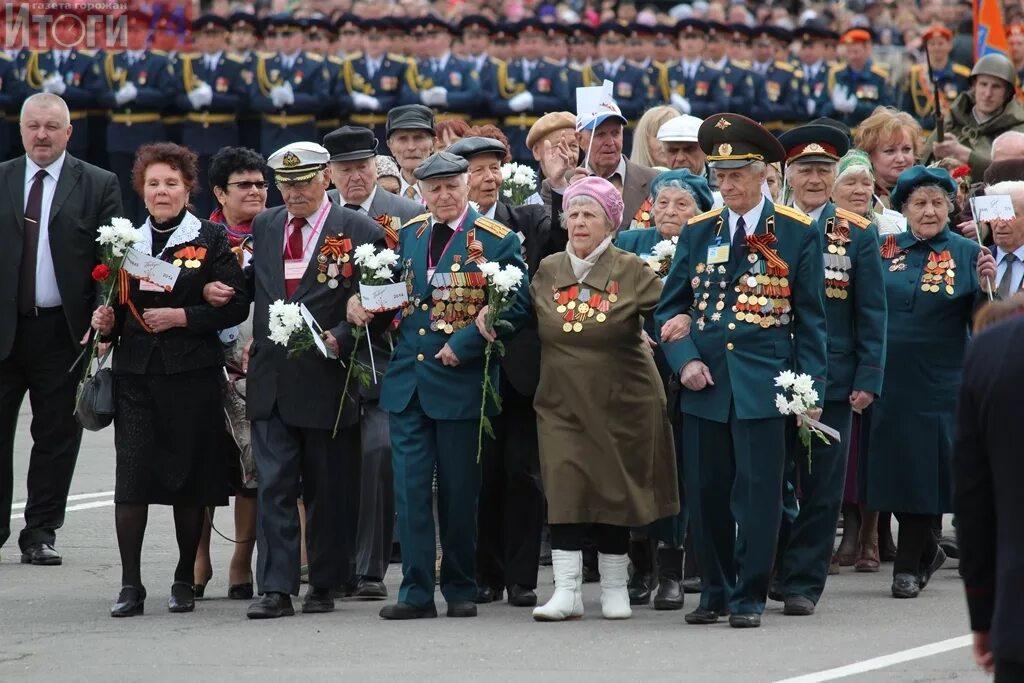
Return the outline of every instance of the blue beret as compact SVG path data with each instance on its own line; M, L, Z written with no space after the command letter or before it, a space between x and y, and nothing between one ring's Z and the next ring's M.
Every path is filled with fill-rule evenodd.
M948 172L941 168L927 168L921 165L916 165L907 169L900 174L890 196L891 205L895 210L900 211L912 192L919 187L936 186L949 195L953 195L957 189L956 183Z
M702 213L710 210L714 203L713 195L705 178L692 173L687 169L679 169L660 173L653 180L651 184L651 195L655 202L658 195L665 187L680 184L695 197L698 211Z

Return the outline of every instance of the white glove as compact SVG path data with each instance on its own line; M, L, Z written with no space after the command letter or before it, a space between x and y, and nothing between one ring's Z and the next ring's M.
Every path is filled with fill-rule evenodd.
M851 93L848 98L846 103L848 107L848 113L855 111L858 101L855 93Z
M448 102L447 91L444 87L440 86L435 86L433 89L435 93L436 106L443 108L448 106Z
M291 106L294 102L294 95L291 83L287 81L282 85L283 91L283 102L285 106Z
M119 89L115 94L115 100L118 106L121 106L136 99L138 92L134 83L128 82Z
M848 93L846 86L842 85L836 85L830 93L831 102L836 110L841 112L845 112L845 110Z
M447 95L445 89L438 86L423 91L421 94L421 98L424 104L428 106L435 106L437 107L444 106L447 100Z
M363 93L353 93L352 97L354 106L358 109L377 111L381 108L379 100L375 97L367 95Z
M508 103L511 110L517 112L522 112L533 107L533 97L532 93L528 91L525 91L511 98Z
M45 92L55 94L59 96L65 92L66 88L66 84L60 74L52 74L43 84L42 90Z
M187 96L191 103L193 108L198 110L212 103L212 90L206 83L188 92Z
M687 99L677 93L672 93L670 98L672 105L679 109L684 115L689 115L691 112L691 106Z
M277 86L271 89L270 94L274 106L278 108L283 108L293 103L294 101L294 97L289 84Z
M809 116L812 117L815 115L816 107L816 101L813 99L808 99L806 108Z

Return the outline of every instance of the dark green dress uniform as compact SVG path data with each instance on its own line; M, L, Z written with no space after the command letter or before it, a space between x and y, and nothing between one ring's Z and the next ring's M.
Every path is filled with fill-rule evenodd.
M788 129L796 123L808 119L805 101L802 95L802 85L803 73L787 62L776 60L766 65L753 64L752 68L760 77L760 95L755 96L755 110L758 120L765 121L764 125L768 130L777 133Z
M107 138L109 168L119 178L126 217L140 224L145 216L144 204L132 186L132 170L136 153L139 147L147 143L166 140L166 133L162 115L175 93L172 69L166 56L152 51L143 51L138 55L105 53L102 71L106 87L97 99L98 104L110 110ZM135 86L137 94L133 100L118 104L115 94L129 82Z
M929 76L927 65L915 64L911 68L900 102L899 108L912 114L928 135L934 129L936 121L934 107L934 86ZM943 69L933 69L933 74L938 85L941 100L945 107L951 106L958 96L969 89L970 68L950 61Z
M873 404L870 426L871 448L861 460L859 482L869 509L933 515L951 512L952 481L951 460L955 403L973 311L983 297L974 268L981 248L978 244L950 231L948 226L934 238L919 241L911 231L888 236L881 250L888 308L887 363L881 395Z
M433 107L438 121L457 119L468 121L477 113L481 95L479 78L471 63L450 53L446 59L421 59L414 68L416 88L414 92L407 93L405 103L422 103L420 92L437 86L445 88L447 94L447 105L443 107Z
M854 129L879 106L889 106L893 104L888 83L889 72L886 67L868 60L862 71L856 71L847 64L839 64L831 68L828 74L826 86L821 93L817 109L817 115L835 119ZM850 94L855 95L857 100L854 111L846 113L835 110L830 94L837 85L845 86Z
M402 551L403 576L398 601L419 608L433 606L435 579L435 533L431 484L436 470L442 558L440 587L447 602L471 602L476 595L475 556L477 495L481 473L476 458L482 392L484 341L475 327L475 312L486 303L485 279L477 266L483 259L526 269L520 255L520 240L504 226L485 218L469 207L460 224L445 229L426 213L409 222L400 231L399 253L402 261L402 274L409 291L409 302L401 312L396 345L382 384L379 406L389 412L398 528ZM464 173L468 165L464 159L443 152L430 157L416 170L419 178L453 174L452 168ZM447 367L434 357L448 343L460 361L456 367ZM525 310L527 292L524 282L509 315ZM498 364L495 360L490 366L492 382L498 386ZM488 406L488 415L497 411Z
M498 70L499 96L491 102L492 110L502 121L501 127L508 139L513 160L518 163L534 166L535 162L532 152L526 145L526 139L531 127L546 113L563 110L570 106L566 79L563 71L553 60L541 59L531 64L517 58ZM517 111L510 106L510 102L527 91L531 94L532 100L527 107ZM573 92L572 97L574 104L575 96Z
M729 110L729 97L719 71L702 63L698 65L691 76L688 66L679 61L668 68L668 82L670 94L676 94L686 99L691 108L691 115L705 119L715 113Z
M267 158L277 150L291 143L317 139L316 119L328 99L329 89L329 75L320 56L301 51L295 56L292 64L286 65L285 56L278 53L258 56L254 81L249 90L251 107L262 114L260 150ZM271 97L271 89L287 82L291 84L294 97L293 104L280 107L276 106Z
M67 151L80 159L87 160L90 140L90 130L88 112L94 107L96 98L103 87L99 65L90 53L72 49L58 57L53 50L30 52L21 84L24 98L43 91L58 93L45 87L45 83L58 75L65 89L58 94L68 106L74 133L68 142Z
M400 55L389 53L382 55L377 65L364 53L358 52L348 56L343 62L340 73L333 85L332 100L336 102L340 111L355 124L370 128L378 140L386 139L387 112L398 104L400 100L410 98L413 91L412 69L406 59ZM353 95L358 93L376 98L380 108L370 109L356 106Z
M341 126L342 116L348 117L346 111L342 109L334 98L328 96L324 106L316 121L317 139L321 141L324 135ZM334 84L338 82L344 60L335 55L327 55L324 59L323 64L328 94L333 90Z
M703 361L715 383L699 391L681 390L687 492L695 544L703 566L704 587L699 609L687 618L694 623L713 623L722 612L731 612L730 623L737 626L758 626L767 595L781 513L787 419L776 409L774 379L783 369L811 375L819 395L823 397L826 371L826 333L823 297L823 239L808 216L762 198L756 226L742 226L726 207L691 218L681 235L655 318L659 326L680 313L695 317L689 336L675 342L662 344L671 368L678 373L692 360ZM754 122L736 115L718 114L703 122L697 138L712 164L738 167L757 157L766 162L780 161L785 154L773 136Z

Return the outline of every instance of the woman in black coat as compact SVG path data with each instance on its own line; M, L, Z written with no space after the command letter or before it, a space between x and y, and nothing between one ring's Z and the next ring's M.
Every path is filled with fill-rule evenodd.
M133 172L133 182L150 215L141 229L147 240L134 248L181 268L173 289L169 293L132 278L113 307L99 307L93 315L93 327L115 344L113 369L116 379L115 449L116 453L115 520L122 565L122 589L110 615L120 617L143 614L146 592L141 580L141 551L150 504L172 505L179 553L168 605L170 612L188 612L194 610L193 568L207 506L227 504L223 456L224 420L220 387L224 357L217 331L241 323L249 313L242 273L221 226L190 214L185 206L197 180L196 157L190 150L167 142L140 147ZM215 309L203 300L204 285L219 280L235 289L229 304Z

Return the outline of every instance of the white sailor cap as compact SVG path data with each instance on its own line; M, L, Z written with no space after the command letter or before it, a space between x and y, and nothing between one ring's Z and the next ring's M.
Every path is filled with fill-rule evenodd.
M268 164L274 171L276 180L284 182L298 182L311 179L321 170L325 168L330 159L330 154L326 148L314 142L301 141L290 144L274 152L268 159Z

